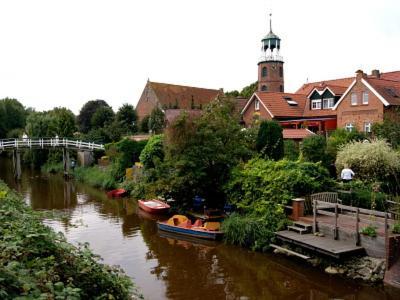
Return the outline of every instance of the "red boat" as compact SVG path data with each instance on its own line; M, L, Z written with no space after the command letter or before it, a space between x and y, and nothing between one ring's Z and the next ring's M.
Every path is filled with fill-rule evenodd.
M127 192L126 191L125 189L114 189L116 190L112 190L108 192L107 191L107 196L111 198L117 198L125 196Z
M166 213L169 209L170 207L171 206L166 203L160 200L156 199L153 199L149 200L138 200L138 204L141 209L149 213L155 214L159 214Z

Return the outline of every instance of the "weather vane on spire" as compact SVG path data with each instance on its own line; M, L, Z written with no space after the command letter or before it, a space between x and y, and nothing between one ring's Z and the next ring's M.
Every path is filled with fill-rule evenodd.
M272 32L272 13L269 14L270 20L270 32Z

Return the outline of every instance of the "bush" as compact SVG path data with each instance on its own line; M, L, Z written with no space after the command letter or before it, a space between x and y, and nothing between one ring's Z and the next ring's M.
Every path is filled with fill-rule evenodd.
M140 122L140 132L145 133L149 133L149 122L150 116L145 116Z
M372 129L373 134L378 137L387 140L391 144L393 148L400 148L400 107L393 107L385 113L384 116L384 121L381 123L377 123L373 124Z
M396 175L400 170L400 155L394 151L386 141L377 139L370 142L352 142L345 145L338 152L336 160L336 167L339 173L345 166L349 166L355 173L359 179L371 182L374 181L391 181L395 180ZM394 184L398 185L395 181Z
M377 236L376 227L371 226L367 226L367 227L362 228L361 233L368 236L372 237L376 237Z
M63 163L61 162L56 163L52 162L47 162L41 167L41 171L44 173L49 173L47 174L53 173L63 173L64 169Z
M117 185L117 181L114 175L115 173L115 166L111 165L106 168L99 168L98 166L90 167L79 167L75 169L74 173L74 177L79 181L84 182L94 187L102 188L108 190L114 189Z
M284 154L283 137L282 132L282 128L277 121L263 121L260 125L257 138L256 144L256 148L263 158L277 160L283 158Z
M288 160L294 161L298 160L299 156L299 148L297 144L292 140L284 140L284 158Z
M49 227L42 224L39 217L40 215L25 205L23 200L0 182L0 211L4 212L0 214L0 299L7 299L131 299L133 288L132 281L118 268L109 266L99 263L100 257L92 253L87 244L76 247L68 243L62 233L56 233Z
M222 229L224 232L224 239L226 243L237 245L250 248L255 251L264 251L268 249L269 245L273 241L275 234L273 234L284 226L286 219L282 209L279 207L273 207L265 216L247 215L243 216L235 213L228 217L222 224Z
M155 160L162 161L164 157L163 138L165 137L162 135L153 135L148 141L140 155L140 161L143 165L145 169L155 168Z
M351 131L346 131L348 130L341 128L339 128L334 131L330 135L327 140L327 146L326 151L330 158L330 159L335 160L336 158L337 152L339 149L339 147L352 141L362 141L366 139L366 135L363 133L355 130Z
M302 156L305 161L312 162L322 162L325 166L327 162L326 151L326 141L324 137L320 135L314 135L306 138L302 141L301 146L301 150Z

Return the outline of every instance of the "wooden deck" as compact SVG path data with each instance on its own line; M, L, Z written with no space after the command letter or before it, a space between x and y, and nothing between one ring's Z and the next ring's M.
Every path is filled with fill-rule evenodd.
M280 231L275 233L277 238L282 241L302 247L334 258L339 259L350 256L364 253L364 248L357 246L352 242L337 240L332 239L332 237L323 237L315 236L312 234L305 234L301 235L295 232L286 230L284 231Z

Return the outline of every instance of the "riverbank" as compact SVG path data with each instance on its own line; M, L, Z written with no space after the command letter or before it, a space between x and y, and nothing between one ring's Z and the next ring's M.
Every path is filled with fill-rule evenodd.
M100 257L92 253L87 244L83 244L77 247L67 242L64 236L41 223L40 214L34 211L24 203L22 198L0 181L0 279L0 298L4 299L22 296L29 298L47 298L91 299L95 298L110 299L135 299L140 298L139 293L129 277L119 268L99 263Z

